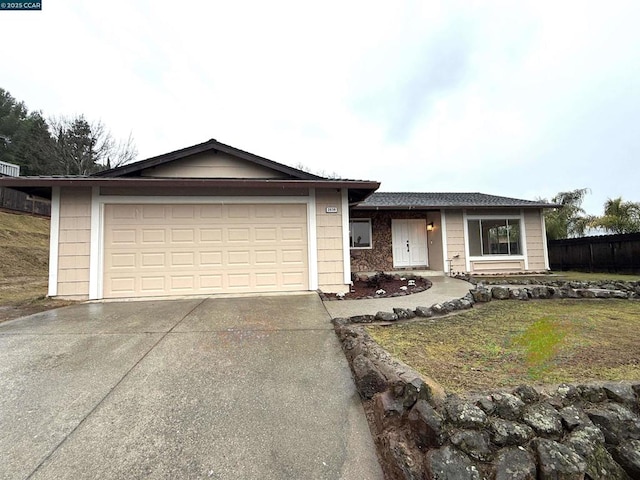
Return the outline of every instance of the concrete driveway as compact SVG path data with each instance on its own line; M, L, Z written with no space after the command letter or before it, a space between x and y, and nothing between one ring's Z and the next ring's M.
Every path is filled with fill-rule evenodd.
M322 304L316 294L286 296L85 304L72 306L0 324L0 479L122 478L301 479L382 479L369 429L346 362Z

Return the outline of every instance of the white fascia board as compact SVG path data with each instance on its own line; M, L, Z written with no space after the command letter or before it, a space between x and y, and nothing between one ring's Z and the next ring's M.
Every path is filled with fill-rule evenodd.
M444 270L445 273L450 273L449 271L448 252L447 232L446 223L446 219L445 210L440 210L441 222L442 242Z
M471 265L469 245L468 217L465 209L462 211L463 221L463 234L464 236L463 240L464 244L465 260L465 265L466 273L471 273Z
M308 240L308 258L309 280L309 290L313 291L318 289L318 263L317 240L316 200L315 188L310 188L307 205Z
M96 300L102 298L101 279L100 273L102 269L103 260L104 256L102 250L102 205L100 201L99 187L92 187L91 202L91 228L90 259L89 282L89 300Z
M544 257L545 269L550 270L547 239L546 228L546 222L544 212L544 210L540 209L541 224L542 232L542 238Z
M527 244L527 240L525 223L524 209L522 209L520 213L520 224L521 236L522 250L522 254L524 258L524 265L525 271L529 271L528 251Z
M343 240L342 244L343 258L344 283L350 285L351 283L350 251L349 228L350 214L349 210L348 193L348 189L343 188L341 192L342 196L342 234Z
M60 223L60 187L52 187L51 209L50 230L49 265L48 288L48 296L53 297L57 295L58 285L59 245Z

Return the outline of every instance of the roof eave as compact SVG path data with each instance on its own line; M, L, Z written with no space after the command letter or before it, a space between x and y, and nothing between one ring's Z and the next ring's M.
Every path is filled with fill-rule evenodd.
M300 188L333 188L340 189L345 188L352 192L353 201L362 201L381 186L379 182L351 180L293 180L271 179L222 179L176 178L122 177L76 177L75 178L61 177L6 177L0 178L0 186L9 187L46 198L50 198L51 188L56 187L74 188L91 187L125 187L148 188L156 187L171 188L183 187L192 188L258 188L277 189Z

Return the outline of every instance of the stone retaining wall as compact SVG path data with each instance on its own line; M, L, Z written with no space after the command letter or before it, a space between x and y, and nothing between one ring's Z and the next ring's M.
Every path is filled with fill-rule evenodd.
M393 357L375 342L360 324L378 321L395 321L419 316L430 317L470 308L475 303L497 299L592 298L640 298L639 287L606 289L599 285L537 285L522 287L495 286L489 289L481 285L462 298L413 310L396 308L393 312L334 319L334 327L353 372L356 385L368 411L383 468L388 479L595 479L640 479L640 382L629 382L559 386L548 391L524 385L510 391L493 391L467 398L449 395L433 380L426 378Z

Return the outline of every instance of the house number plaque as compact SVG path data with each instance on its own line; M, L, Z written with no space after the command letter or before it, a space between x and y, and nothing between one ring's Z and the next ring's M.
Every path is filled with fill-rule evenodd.
M338 213L338 207L331 206L327 206L329 207L326 207L326 213Z

